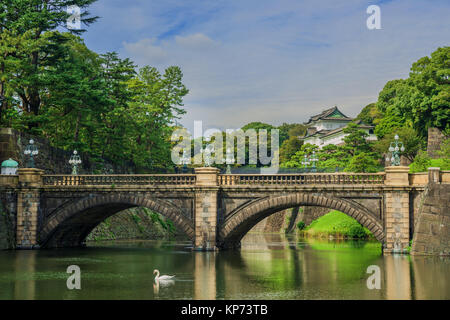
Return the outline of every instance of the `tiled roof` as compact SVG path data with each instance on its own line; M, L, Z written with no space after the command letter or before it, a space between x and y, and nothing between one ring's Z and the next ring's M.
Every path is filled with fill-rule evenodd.
M335 107L328 109L317 115L311 117L308 122L304 123L306 124L323 119L328 120L351 120L353 119L346 116L335 106ZM329 117L335 113L335 111L338 115L342 115L341 116L333 117Z

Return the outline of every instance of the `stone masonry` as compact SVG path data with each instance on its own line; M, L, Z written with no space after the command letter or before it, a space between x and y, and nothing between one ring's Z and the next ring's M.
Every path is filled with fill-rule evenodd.
M242 237L263 219L286 209L307 206L328 208L346 213L371 231L377 240L383 243L385 253L407 253L410 237L415 226L427 241L437 247L437 236L441 247L448 248L448 239L444 235L448 235L448 188L450 180L450 173L431 167L428 174L408 174L408 167L387 167L385 173L371 174L344 173L340 174L278 175L220 175L217 168L196 168L195 174L177 175L43 175L43 170L20 168L17 176L0 176L0 187L11 195L16 194L16 248L59 247L81 246L94 227L113 214L130 208L141 207L156 211L169 219L192 240L194 250L215 250L219 248L239 248ZM424 202L420 223L411 222L411 213L419 212L415 207L428 184L431 199ZM432 191L435 185L442 186L444 191ZM430 223L440 219L441 223L437 225ZM440 217L427 217L426 213ZM427 240L427 231L431 233ZM428 241L431 236L434 242Z
M19 169L19 184L22 188L18 194L17 207L17 222L16 245L17 249L31 249L39 247L37 241L38 213L40 198L39 188L41 184L41 177L44 171L37 169L26 168L22 169Z
M438 151L440 150L440 146L444 138L444 135L439 129L435 128L428 128L428 132L427 151L428 155L432 158L438 158L439 156Z
M194 246L195 250L210 251L216 250L217 209L217 197L218 189L217 174L219 173L219 169L215 168L196 168L195 172L197 175L195 197L195 237Z
M450 185L436 182L429 184L422 200L417 223L415 230L411 252L414 255L450 255Z
M389 191L385 195L386 246L384 251L387 253L406 253L409 242L409 189L408 191L409 183L409 167L397 166L399 167L390 167L386 168L386 173L389 173L385 182L386 185L396 187L395 190Z

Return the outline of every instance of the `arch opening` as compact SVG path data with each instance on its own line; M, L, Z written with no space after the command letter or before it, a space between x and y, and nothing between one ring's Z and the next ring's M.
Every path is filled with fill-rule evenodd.
M226 219L220 229L218 242L218 246L222 248L235 248L240 246L241 239L258 223L269 216L277 212L287 209L302 206L308 206L323 207L340 211L353 218L370 231L378 241L384 244L384 230L381 222L368 212L361 209L342 199L304 194L296 194L292 195L281 196L262 199L242 208Z
M91 233L93 229L107 218L124 210L139 207L147 208L171 220L176 228L186 234L189 239L193 239L194 229L192 221L183 214L182 210L175 206L164 201L129 195L109 195L90 198L85 198L58 210L47 220L41 229L38 236L38 242L42 248L67 247L73 247L82 246L87 236Z

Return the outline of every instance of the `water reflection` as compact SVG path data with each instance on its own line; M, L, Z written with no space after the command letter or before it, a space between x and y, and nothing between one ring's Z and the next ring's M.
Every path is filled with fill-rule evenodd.
M16 280L14 283L14 298L22 300L35 300L35 280L33 276L35 274L36 258L36 251L30 251L19 251L15 257L14 266Z
M386 256L384 259L385 278L384 285L386 288L386 299L395 299L408 300L412 298L410 266L409 257L400 255L393 256Z
M194 299L201 300L215 300L217 287L216 286L216 252L195 252L194 255L195 264L194 275Z
M277 234L249 234L243 239L241 251L207 252L191 252L187 243L143 241L139 242L124 242L96 243L87 248L34 251L18 251L0 252L0 299L450 299L449 273L450 269L450 258L439 258L400 256L382 256L380 244L369 242L304 240ZM67 267L73 264L79 265L82 271L82 290L67 290ZM369 290L366 284L368 276L367 269L369 265L378 265L381 271L381 290ZM154 281L152 269L159 269L163 274L176 274L176 280L169 284Z

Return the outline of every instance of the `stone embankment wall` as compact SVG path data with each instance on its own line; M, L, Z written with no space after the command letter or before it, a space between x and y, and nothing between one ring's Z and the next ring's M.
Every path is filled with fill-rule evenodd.
M291 232L295 232L296 228L298 222L303 221L307 225L311 224L311 222L324 215L328 213L331 210L328 208L308 206L305 206L298 209L298 214L295 214L295 209L289 209L278 212L266 218L256 225L251 231L254 232L264 232L271 233L284 232L288 231ZM296 220L292 223L290 223L292 219ZM288 227L291 225L291 228Z
M88 241L110 240L133 239L187 239L186 235L171 227L169 223L160 215L145 208L135 208L120 212L108 218L94 229L87 238Z
M302 212L299 215L298 221L303 221L307 226L309 225L315 220L331 211L329 208L308 206L303 208Z
M416 255L450 255L450 184L429 184L420 207L412 245L411 254Z
M0 163L9 158L16 160L21 168L26 167L28 159L24 154L24 150L32 138L40 153L35 157L35 167L44 170L46 174L71 174L72 168L68 162L74 150L64 150L52 147L46 138L38 137L9 128L0 128ZM102 166L96 165L87 154L79 153L83 162L79 170L80 174L105 173L113 172L116 173L131 173L128 168L115 165L106 160Z
M16 215L17 211L16 202L17 195L15 192L0 190L0 250L9 249L14 249L15 245L15 234L14 230L16 229Z

